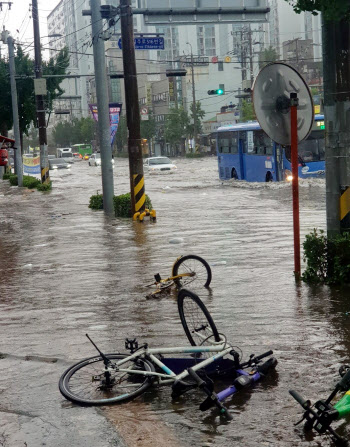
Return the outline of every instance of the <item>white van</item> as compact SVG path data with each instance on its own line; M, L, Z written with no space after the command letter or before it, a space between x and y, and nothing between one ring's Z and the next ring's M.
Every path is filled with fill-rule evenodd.
M72 149L68 147L66 148L57 148L57 158L62 158L66 156L66 154L71 154L71 155L68 155L68 157L72 157L72 153Z

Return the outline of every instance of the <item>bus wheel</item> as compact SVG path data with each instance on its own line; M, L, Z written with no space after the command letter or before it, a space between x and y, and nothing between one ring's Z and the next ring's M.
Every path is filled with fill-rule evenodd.
M267 172L265 182L271 182L273 181L273 177L271 173L272 172Z
M236 180L238 179L238 175L235 169L236 168L233 168L231 174L231 178Z

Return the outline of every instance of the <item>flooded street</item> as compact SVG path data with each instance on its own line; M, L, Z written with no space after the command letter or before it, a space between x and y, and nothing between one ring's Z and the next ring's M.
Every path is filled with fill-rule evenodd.
M296 286L293 274L293 241L291 187L287 184L223 183L218 179L217 160L213 158L176 160L177 172L171 175L145 175L146 190L157 213L157 223L105 218L104 213L88 209L89 197L102 189L100 167L91 167L84 161L76 162L69 172L50 172L54 188L48 194L10 187L8 181L0 181L0 261L1 265L0 292L0 371L2 379L0 387L0 447L69 446L148 446L152 445L220 447L229 446L333 446L328 438L305 436L301 427L292 426L301 416L301 409L287 393L292 387L311 400L327 396L338 378L338 366L350 361L350 307L348 289L330 290L326 287ZM226 424L215 410L202 413L198 407L205 397L200 391L191 391L172 403L171 388L153 389L130 403L102 408L86 408L75 406L59 395L58 378L68 366L81 358L93 356L96 352L85 336L86 332L106 352L124 352L124 338L136 338L153 346L182 346L188 343L178 315L175 293L159 299L145 299L150 290L143 286L152 282L155 273L169 277L173 263L180 254L198 254L211 264L213 276L210 290L200 290L199 294L211 313L217 326L233 345L241 349L245 358L272 349L279 362L275 374L258 383L253 389L243 391L227 401L234 420ZM323 180L307 180L300 183L301 240L315 227L325 229L325 186ZM115 159L114 182L116 195L129 192L128 159ZM338 431L348 437L350 430L343 421Z

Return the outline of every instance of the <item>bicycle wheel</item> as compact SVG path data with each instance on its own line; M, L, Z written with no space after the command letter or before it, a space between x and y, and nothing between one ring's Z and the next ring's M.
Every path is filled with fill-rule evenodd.
M148 376L118 371L115 365L119 361L129 356L125 354L105 354L110 361L107 372L101 355L85 359L72 366L64 372L59 381L59 390L64 397L73 402L83 405L102 405L126 401L134 398L143 393L152 383L152 379ZM119 368L147 371L154 371L153 365L145 359L130 359Z
M208 263L202 258L198 256L194 255L187 255L182 257L175 262L173 266L172 275L173 277L178 275L185 274L191 274L191 276L184 276L180 278L174 279L174 283L179 287L188 285L195 282L205 287L208 287L211 281L212 277L211 269Z
M188 339L192 346L200 346L204 344L210 344L213 340L219 343L221 339L215 324L209 312L204 304L196 294L185 289L181 289L178 295L178 308L181 322Z

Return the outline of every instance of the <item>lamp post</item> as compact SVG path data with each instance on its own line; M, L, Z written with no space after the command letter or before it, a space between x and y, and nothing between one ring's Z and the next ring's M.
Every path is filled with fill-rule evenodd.
M192 83L193 111L194 128L193 133L193 144L194 152L196 151L197 137L197 116L196 105L195 88L194 69L193 52L191 43L187 42L185 43L191 47L191 65L192 79Z

